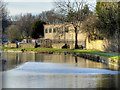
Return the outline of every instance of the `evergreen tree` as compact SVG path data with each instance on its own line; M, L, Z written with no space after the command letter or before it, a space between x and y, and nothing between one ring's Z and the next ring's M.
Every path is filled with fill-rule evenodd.
M37 39L44 36L44 24L46 23L40 20L39 20L35 22L34 22L32 26L32 32L31 37L35 39Z

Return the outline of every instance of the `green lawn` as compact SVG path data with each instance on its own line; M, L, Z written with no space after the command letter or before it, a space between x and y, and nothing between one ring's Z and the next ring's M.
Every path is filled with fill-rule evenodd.
M81 53L85 53L89 54L94 55L102 56L110 58L117 60L120 60L120 54L112 52L105 52L97 50L72 50L75 52Z
M105 52L97 50L87 50L73 49L64 49L50 48L26 48L24 49L28 51L35 51L40 52L44 51L42 52L52 51L56 51L60 52L64 51L71 52L80 53L84 53L93 55L97 55L106 57L115 59L116 60L120 60L120 54L111 52ZM20 51L25 48L15 48L6 47L2 47L3 50L9 50L16 51Z

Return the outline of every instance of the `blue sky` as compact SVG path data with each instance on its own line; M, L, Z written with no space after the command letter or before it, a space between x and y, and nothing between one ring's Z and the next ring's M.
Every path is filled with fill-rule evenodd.
M7 2L7 8L10 16L18 15L21 14L32 13L34 15L41 13L43 11L47 11L53 9L54 5L53 7L53 0L46 0L48 1L40 0L5 0L3 1Z
M5 0L3 1L7 2L7 8L10 16L18 15L21 14L32 13L34 15L41 13L43 11L47 11L53 9L54 7L53 2L56 0ZM97 0L90 0L88 1L92 3L95 4L95 1Z
M7 6L10 16L11 15L22 14L20 13L24 14L27 13L38 14L42 12L43 11L51 10L53 7L52 2L9 2Z

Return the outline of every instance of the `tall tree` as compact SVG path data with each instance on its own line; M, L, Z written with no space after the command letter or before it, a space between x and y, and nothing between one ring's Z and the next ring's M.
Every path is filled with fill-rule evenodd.
M35 39L37 39L44 36L44 24L46 23L40 20L38 20L34 22L32 26L32 30L31 37Z
M108 40L109 46L109 47L112 51L120 51L120 50L118 50L119 48L119 36L120 32L119 17L119 7L120 9L119 5L120 3L118 2L97 2L96 7L96 12L99 20L98 25L97 27L101 34Z
M89 12L88 13L89 9L86 2L83 0L78 1L80 0L77 1L77 0L72 1L74 0L66 0L64 1L56 1L55 4L57 8L57 9L61 14L65 15L66 18L62 18L64 19L64 22L68 22L68 23L73 25L75 34L75 49L80 48L78 46L78 42L77 37L78 39L78 33L80 30L82 22L86 17L87 16Z
M88 16L84 22L83 20L82 27L82 32L85 32L86 34L86 40L88 37L89 43L90 41L92 38L92 36L96 34L96 18L97 20L96 15L92 14Z
M8 13L6 7L6 3L1 0L0 1L0 21L2 22L1 25L3 35L5 32L6 27L7 28L10 23L10 18L8 18Z
M96 12L99 19L99 23L98 28L101 33L102 34L108 39L113 37L118 29L118 3L116 2L97 2L96 7Z

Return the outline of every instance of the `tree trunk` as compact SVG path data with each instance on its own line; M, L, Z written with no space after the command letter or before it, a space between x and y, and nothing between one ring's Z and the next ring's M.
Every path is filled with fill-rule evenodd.
M78 49L79 48L78 43L77 37L78 38L77 28L75 28L75 49Z
M88 37L86 35L85 40L85 49L87 49L87 44L88 42L87 41Z
M37 48L37 42L35 38L35 44L34 48Z

